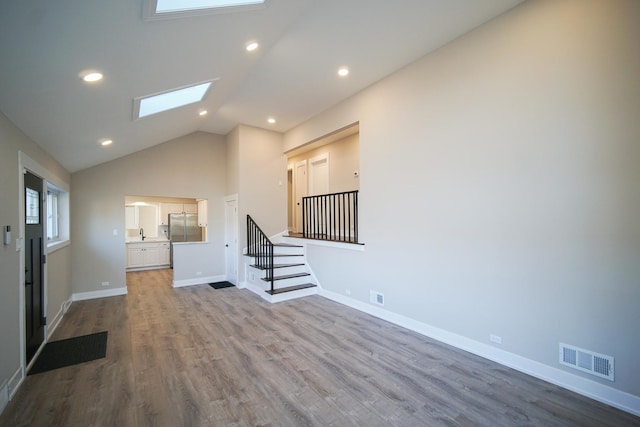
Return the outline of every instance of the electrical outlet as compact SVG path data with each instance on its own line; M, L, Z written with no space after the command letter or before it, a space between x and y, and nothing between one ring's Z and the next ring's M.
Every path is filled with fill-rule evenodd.
M196 276L201 276L202 274L202 272L196 272Z
M106 286L110 286L110 283L107 281L103 281L105 282L101 282L101 286L106 287Z
M490 341L495 343L498 344L502 344L502 338L499 336L492 334L490 334Z
M345 291L346 295L351 295L351 291L350 289L346 289Z

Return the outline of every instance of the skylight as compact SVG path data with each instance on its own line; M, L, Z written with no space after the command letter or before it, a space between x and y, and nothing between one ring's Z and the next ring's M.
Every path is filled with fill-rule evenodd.
M142 118L154 114L173 109L201 101L207 93L212 83L212 81L202 83L161 93L134 99L134 119Z
M156 0L156 13L161 13L207 9L223 8L227 7L253 5L258 4L263 4L265 0Z

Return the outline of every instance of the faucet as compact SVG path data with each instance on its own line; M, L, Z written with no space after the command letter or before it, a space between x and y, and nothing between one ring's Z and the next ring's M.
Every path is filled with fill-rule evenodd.
M140 228L139 233L141 237L141 240L144 241L145 237L143 228Z

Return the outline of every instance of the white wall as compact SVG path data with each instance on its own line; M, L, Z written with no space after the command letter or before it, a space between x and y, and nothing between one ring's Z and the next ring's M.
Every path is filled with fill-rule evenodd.
M502 350L640 397L640 372L637 368L637 356L640 352L640 190L640 121L637 116L640 109L640 2L629 0L575 0L559 2L531 0L285 134L284 150L290 150L354 122L360 122L360 235L366 246L364 253L344 253L321 249L310 250L309 260L324 289L343 295L348 285L353 299L367 304L371 288L385 293L386 310L490 346L489 333L502 336ZM616 357L616 382L610 382L560 366L558 362L559 341Z
M327 154L329 158L329 193L351 191L359 189L359 178L354 175L354 171L359 171L359 135L356 133L331 143L295 156L288 157L288 167L294 169L296 163L307 159L307 168L311 168L309 160L321 155Z
M20 258L23 252L16 252L16 239L20 237L19 214L24 208L19 205L19 182L22 178L19 168L18 152L22 151L32 160L45 169L48 174L68 186L70 179L69 173L57 162L42 150L5 117L0 112L0 192L2 199L0 206L0 226L10 225L12 229L12 242L9 246L0 244L0 388L2 388L20 368L20 304L19 291L24 285L20 280ZM69 256L71 249L68 245L50 254L46 266L47 300L47 319L54 319L62 304L71 297ZM0 396L0 408L3 403Z
M224 137L204 132L197 132L131 155L75 173L72 176L71 229L73 242L72 284L74 293L98 291L124 287L126 283L125 230L124 204L126 195L202 198L208 200L208 242L197 249L200 254L198 262L192 265L195 279L195 270L216 275L224 274L224 199L226 183L226 154ZM110 282L110 287L102 287L100 282ZM117 237L113 235L114 228L118 233Z
M240 125L227 136L228 149L233 153L229 157L229 169L237 174L237 178L230 178L228 182L237 184L235 191L239 194L238 207L238 238L239 265L242 265L242 249L246 247L246 218L247 214L251 215L265 233L270 236L286 230L287 224L287 190L286 157L283 152L283 135L279 133L244 125ZM244 281L244 271L239 267L238 276L239 281ZM232 194L235 190L231 187L227 193Z

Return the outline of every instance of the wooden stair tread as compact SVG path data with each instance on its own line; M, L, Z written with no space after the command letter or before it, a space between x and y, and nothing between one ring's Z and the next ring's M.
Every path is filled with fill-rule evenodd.
M303 266L306 264L302 263L296 263L292 264L274 264L273 268L275 269L279 268L283 268L299 266ZM266 267L255 265L250 265L250 267L256 268L261 270L265 270L268 268Z
M287 279L301 277L310 276L310 273L302 272L304 273L298 273L286 275L276 276L272 277L274 281ZM262 278L261 280L269 282L271 280L267 278Z
M307 284L302 284L298 285L275 289L273 291L269 290L265 291L267 293L271 295L274 295L304 289L315 287L317 286L311 283L305 283Z

